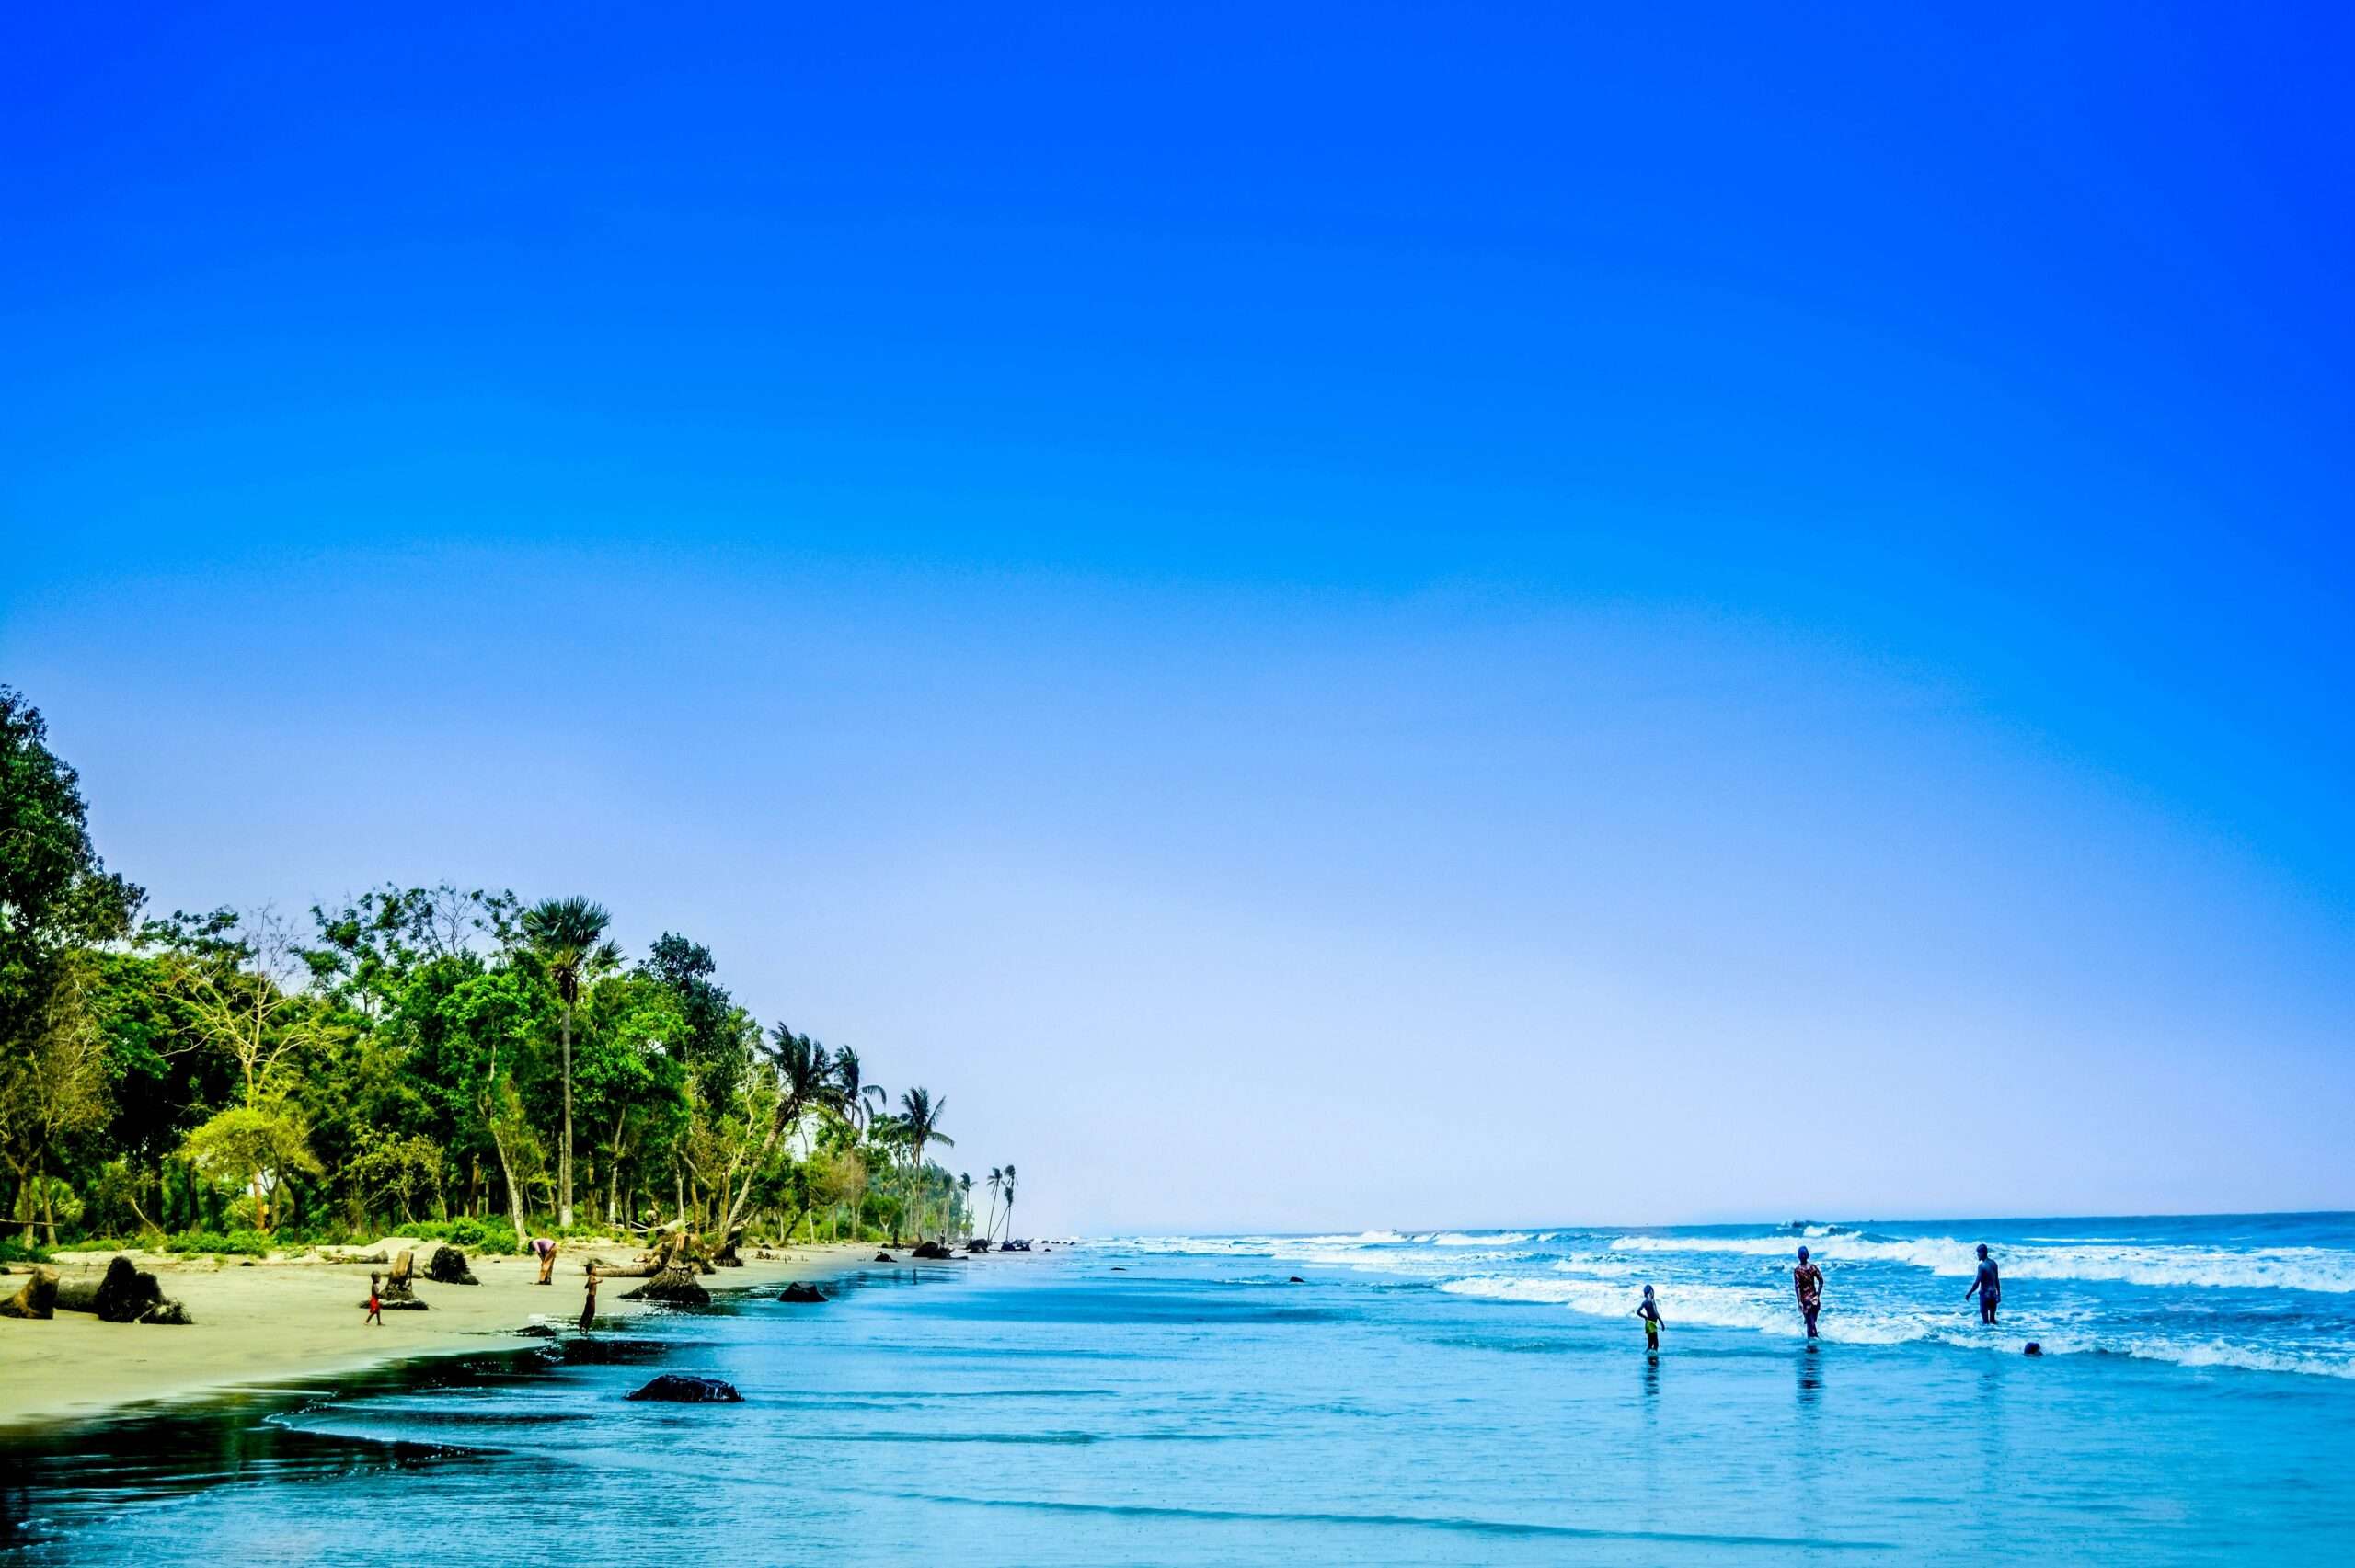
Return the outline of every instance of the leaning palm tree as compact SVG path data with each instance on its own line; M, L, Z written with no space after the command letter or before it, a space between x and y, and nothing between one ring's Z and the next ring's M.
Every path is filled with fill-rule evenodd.
M732 1240L749 1202L755 1179L785 1132L813 1109L843 1109L836 1056L808 1036L797 1036L781 1023L773 1030L773 1045L762 1047L775 1079L776 1096L768 1130L758 1154L743 1166L743 1179L729 1207L718 1237L723 1247Z
M985 1185L991 1198L991 1207L990 1216L982 1233L985 1239L994 1236L996 1202L1004 1179L1004 1173L1001 1169L994 1167L989 1170Z
M1002 1186L1005 1207L1005 1218L1007 1238L1011 1240L1011 1216L1014 1205L1017 1184L1017 1171L1013 1163L1008 1163L1002 1171Z
M888 1092L880 1085L863 1082L861 1061L854 1049L846 1045L836 1051L834 1061L835 1088L839 1096L841 1116L856 1135L871 1125L878 1111L888 1103Z
M958 1207L965 1217L965 1230L970 1241L970 1196L973 1183L970 1173L963 1173L959 1176L957 1184Z
M547 899L523 912L522 930L554 982L561 1001L562 1120L557 1184L558 1224L567 1228L573 1223L573 1153L571 1042L574 1013L582 980L619 965L619 948L603 938L610 919L604 908L583 897Z
M939 1120L946 1108L945 1097L936 1104L925 1089L913 1088L902 1094L901 1118L909 1148L911 1163L916 1185L913 1191L920 1201L924 1181L924 1153L928 1142L953 1149L955 1141L938 1130ZM916 1224L917 1240L922 1240L922 1223L920 1213Z

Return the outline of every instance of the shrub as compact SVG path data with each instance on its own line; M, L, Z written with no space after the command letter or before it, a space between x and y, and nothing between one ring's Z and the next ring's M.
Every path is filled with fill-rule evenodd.
M176 1253L220 1253L227 1250L227 1239L218 1232L187 1231L167 1238L163 1244L163 1250Z
M213 1253L257 1256L266 1255L276 1245L271 1238L255 1230L242 1229L224 1235L215 1232L191 1231L170 1237L163 1242L163 1251L178 1253Z
M12 1236L0 1236L0 1264L38 1263L49 1261L50 1253L39 1245L28 1244Z

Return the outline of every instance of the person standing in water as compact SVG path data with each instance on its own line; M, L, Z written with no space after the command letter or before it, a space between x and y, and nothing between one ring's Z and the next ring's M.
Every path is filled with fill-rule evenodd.
M1643 1299L1634 1312L1643 1322L1648 1353L1656 1353L1659 1348L1659 1334L1662 1321L1655 1303L1653 1286L1646 1285L1643 1288Z
M592 1269L587 1273L585 1299L579 1322L579 1329L581 1333L591 1333L595 1313L598 1276Z
M1809 1249L1803 1245L1798 1249L1798 1265L1793 1272L1797 1298L1805 1321L1806 1337L1811 1342L1818 1338L1817 1322L1821 1305L1823 1278L1821 1269L1810 1261Z
M1982 1324L1995 1325L2001 1291L1998 1267L1991 1257L1987 1244L1982 1243L1977 1246L1978 1262L1974 1285L1966 1293L1966 1301L1974 1294L1978 1297Z

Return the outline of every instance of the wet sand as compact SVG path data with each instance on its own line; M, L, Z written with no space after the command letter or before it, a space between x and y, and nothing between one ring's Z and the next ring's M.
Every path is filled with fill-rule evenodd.
M90 1314L62 1312L47 1322L0 1319L0 1429L87 1419L138 1405L351 1370L407 1356L484 1351L530 1343L516 1332L539 1317L560 1327L577 1321L583 1299L582 1264L592 1255L618 1266L638 1255L634 1245L569 1247L560 1254L551 1286L536 1286L536 1263L522 1257L470 1257L477 1287L442 1285L420 1279L415 1290L429 1310L385 1312L381 1327L363 1322L370 1265L272 1260L193 1259L132 1253L140 1267L155 1271L165 1294L184 1302L194 1322L185 1327L105 1323ZM829 1275L874 1253L874 1247L846 1244L800 1247L706 1277L714 1289L764 1286ZM648 1309L620 1298L640 1281L612 1278L600 1283L599 1317L625 1319ZM64 1254L57 1265L62 1279L97 1276L110 1254ZM23 1267L0 1278L0 1294L10 1294L23 1279Z

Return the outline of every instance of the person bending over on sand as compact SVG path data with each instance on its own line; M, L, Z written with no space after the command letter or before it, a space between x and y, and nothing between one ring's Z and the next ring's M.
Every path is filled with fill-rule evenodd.
M542 1236L534 1238L530 1243L530 1249L538 1260L539 1273L536 1284L543 1286L550 1285L557 1250L557 1242L552 1238Z
M1646 1285L1643 1288L1643 1299L1633 1314L1642 1320L1646 1335L1648 1352L1657 1352L1659 1345L1659 1334L1662 1321L1655 1303L1653 1286Z
M1977 1246L1978 1262L1974 1285L1966 1293L1966 1301L1974 1294L1978 1296L1982 1324L1995 1325L2001 1291L1998 1267L1990 1256L1988 1245L1982 1243Z
M1805 1321L1807 1338L1811 1342L1818 1337L1817 1322L1821 1305L1823 1278L1821 1269L1809 1260L1809 1249L1803 1245L1798 1249L1798 1265L1793 1272L1797 1298Z
M584 1333L591 1332L596 1310L596 1293L598 1277L592 1269L587 1276L585 1299L579 1322L579 1330Z
M370 1282L370 1292L365 1305L367 1315L363 1322L363 1326L373 1323L382 1327L380 1288L380 1276L372 1272Z

